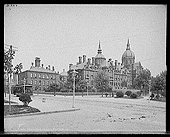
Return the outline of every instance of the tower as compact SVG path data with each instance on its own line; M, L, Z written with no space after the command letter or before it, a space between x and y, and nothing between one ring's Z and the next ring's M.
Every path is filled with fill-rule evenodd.
M100 47L100 42L99 40L99 45L98 49L97 54L95 57L95 65L100 66L107 64L106 63L106 59L102 53L101 46Z
M128 39L126 51L123 53L122 58L122 65L127 68L130 68L133 63L134 65L135 61L135 53L134 55L133 51L130 50L130 44L129 39Z

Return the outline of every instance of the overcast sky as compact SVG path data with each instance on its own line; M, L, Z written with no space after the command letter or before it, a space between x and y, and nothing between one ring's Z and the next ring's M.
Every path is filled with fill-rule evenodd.
M166 69L166 45L167 5L108 5L110 4L104 5L77 5L28 5L4 6L4 43L18 47L13 64L15 65L21 62L23 65L23 71L29 69L33 61L35 65L35 57L40 57L42 63L45 67L49 65L54 66L56 71L62 72L63 68L67 70L70 63L75 64L78 62L78 57L85 55L89 58L96 56L98 47L100 41L102 52L106 59L112 58L113 61L117 59L120 63L122 55L125 52L128 39L130 40L130 47L135 55L135 62L140 61L143 67L147 68L151 71L151 75L155 76Z

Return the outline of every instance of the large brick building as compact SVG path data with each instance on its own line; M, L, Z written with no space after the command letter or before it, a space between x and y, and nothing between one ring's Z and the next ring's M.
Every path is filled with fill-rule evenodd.
M130 50L130 46L129 39L128 40L127 47L125 52L123 53L122 58L122 63L118 62L116 59L114 63L113 63L112 59L109 59L108 62L102 53L102 50L100 44L100 40L98 49L97 54L95 57L92 57L92 62L90 57L86 61L86 55L83 55L83 59L80 55L77 64L73 65L74 64L69 64L69 69L68 73L74 69L72 68L76 68L76 71L78 71L78 75L80 76L82 80L86 80L89 86L94 86L94 78L97 74L98 71L105 71L106 73L109 77L109 83L113 88L114 89L125 89L129 86L133 84L133 82L134 78L138 75L143 68L140 62L135 63L135 56L133 52L133 51ZM123 86L122 83L124 81L127 83L126 86Z
M56 73L54 69L54 65L51 70L49 64L48 67L44 68L43 63L41 67L40 65L40 58L36 57L35 60L35 67L33 63L32 62L32 66L27 70L20 73L19 72L18 79L18 84L23 84L24 82L24 78L25 80L25 84L28 85L32 85L33 90L39 89L40 90L44 90L44 88L46 88L51 84L57 82L60 78L59 73Z

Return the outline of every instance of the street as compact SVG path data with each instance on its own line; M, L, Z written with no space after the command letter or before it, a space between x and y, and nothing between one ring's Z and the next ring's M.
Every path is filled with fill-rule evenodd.
M149 101L145 98L139 99L132 99L118 98L95 96L86 96L82 97L77 95L75 98L75 108L79 108L81 110L56 113L38 115L26 116L18 117L4 118L4 128L6 133L55 133L73 133L77 132L88 133L92 132L99 133L103 132L106 133L165 133L166 129L166 103L164 102ZM44 107L48 107L48 109L54 110L54 108L66 109L71 109L72 105L72 97L70 96L65 97L63 96L41 95L35 95L32 100L39 100L39 103L42 101L42 97L46 99L46 102L39 104ZM30 106L36 107L36 105L33 101L32 104L30 102Z

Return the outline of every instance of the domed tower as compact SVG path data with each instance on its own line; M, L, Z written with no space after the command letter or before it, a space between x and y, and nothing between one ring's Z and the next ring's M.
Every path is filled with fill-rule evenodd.
M95 57L95 65L100 66L104 66L106 62L106 59L102 53L102 51L100 45L100 40L99 42L99 46L97 54Z
M133 51L130 50L130 46L129 39L128 40L127 47L125 52L123 53L122 58L122 65L127 68L128 68L133 64L135 63L135 53L134 55Z

